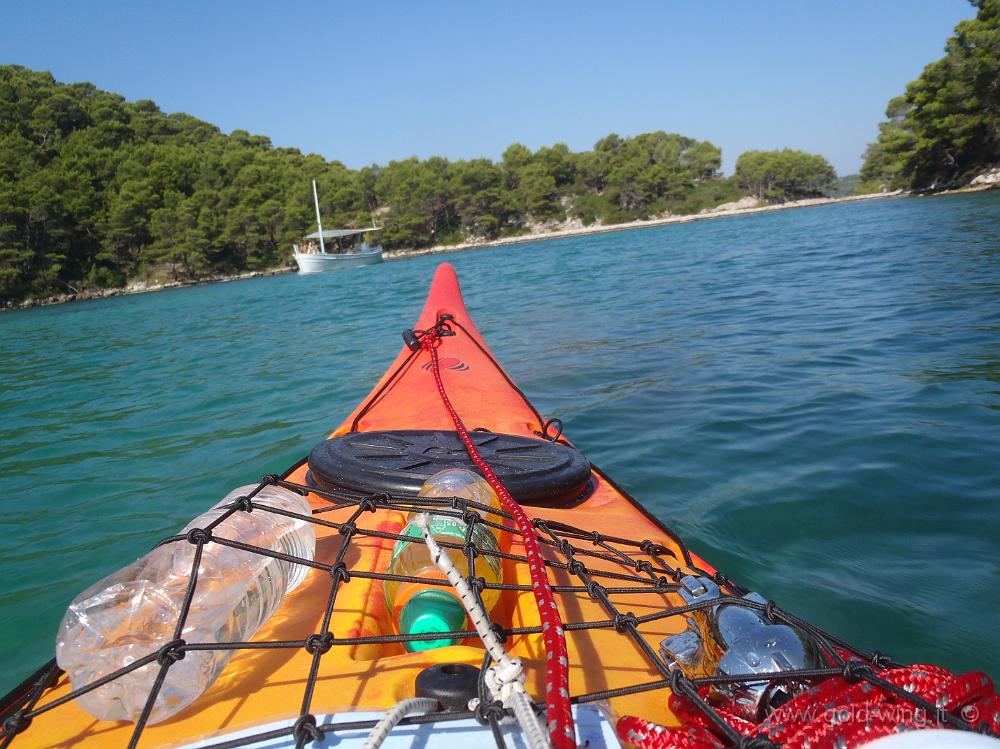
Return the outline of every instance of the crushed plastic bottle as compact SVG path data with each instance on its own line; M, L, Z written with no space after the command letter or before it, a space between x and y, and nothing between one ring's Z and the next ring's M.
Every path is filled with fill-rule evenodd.
M422 583L387 580L385 584L385 599L397 632L404 634L444 633L466 629L467 619L464 608L450 586L429 585ZM417 495L429 498L461 498L500 510L501 505L494 491L482 477L468 470L455 468L444 470L429 477ZM400 540L395 544L388 569L391 574L438 580L446 579L431 559L420 529L413 521L417 512L411 512L400 535L414 537L414 541ZM461 518L431 513L429 528L436 541L465 544L468 526ZM509 533L497 534L483 523L475 523L471 540L477 549L492 552L501 551L501 546L509 547ZM502 559L494 553L477 554L474 565L475 574L491 584L502 582L503 572ZM406 650L419 651L456 644L456 639L444 637L436 639L403 643ZM486 588L480 593L485 607L489 612L498 603L500 591L495 588ZM464 554L450 548L450 555L463 573L467 572ZM485 518L497 523L502 519L498 516L469 507Z
M84 590L71 603L60 625L56 647L57 664L69 675L74 688L80 688L160 649L172 640L188 584L196 547L185 540L165 544ZM181 637L188 643L247 641L273 613L286 593L302 583L308 567L213 543L204 544L197 585ZM315 552L315 530L311 523L255 508L252 512L237 511L213 529L213 535L311 560ZM188 651L170 667L150 717L150 723L160 722L188 706L211 686L235 650ZM76 702L98 719L136 721L141 713L161 666L155 661L77 698ZM278 486L265 486L251 502L308 516L311 511L306 498ZM257 485L249 485L234 490L221 502L189 523L181 533L209 525L240 497L249 494Z

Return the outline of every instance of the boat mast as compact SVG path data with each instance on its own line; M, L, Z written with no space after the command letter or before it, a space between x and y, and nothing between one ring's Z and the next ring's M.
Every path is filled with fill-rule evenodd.
M320 243L321 253L326 254L322 228L316 181L312 179L312 184L318 229Z

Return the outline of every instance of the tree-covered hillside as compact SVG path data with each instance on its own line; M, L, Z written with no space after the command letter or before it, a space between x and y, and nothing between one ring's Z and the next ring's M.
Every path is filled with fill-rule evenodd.
M867 148L858 191L901 188L926 188L961 180L1000 163L1000 0L972 0L978 10L976 18L959 23L945 47L945 57L927 66L917 80L909 84L904 94L891 100L886 111L887 121L880 123L878 140Z
M517 143L507 148L500 163L487 160L408 159L356 170L292 148L274 148L268 138L237 130L226 136L217 127L184 114L165 114L150 100L132 102L87 83L59 84L49 74L15 66L0 66L0 301L78 289L121 286L133 278L182 279L289 264L292 242L314 227L310 179L317 179L324 221L329 225L366 226L377 216L385 249L418 247L518 234L535 222L571 220L614 223L670 213L689 214L745 195L737 180L720 176L721 150L709 142L659 131L625 139L613 134L599 140L592 151L574 153L561 143L533 151ZM795 195L780 184L765 192L768 199L781 200Z

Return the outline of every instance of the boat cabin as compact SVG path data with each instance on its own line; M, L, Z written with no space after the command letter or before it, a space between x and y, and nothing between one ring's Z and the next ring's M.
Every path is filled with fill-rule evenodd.
M302 243L294 246L297 254L350 254L367 253L380 246L367 242L364 235L379 231L375 226L358 229L331 229L314 232L305 236Z

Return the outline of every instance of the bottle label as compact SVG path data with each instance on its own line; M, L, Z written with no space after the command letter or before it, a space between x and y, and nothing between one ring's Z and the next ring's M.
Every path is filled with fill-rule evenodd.
M475 523L472 534L472 542L477 549L488 553L477 555L477 560L482 560L490 567L497 579L501 577L502 559L496 555L500 550L496 538L488 527L480 523ZM461 518L431 514L428 526L430 533L436 540L462 544L466 543L467 525ZM423 544L423 537L421 528L411 521L402 531L400 535L412 537L414 541L398 540L394 546L390 563L390 569L394 566L398 556L412 543L417 542ZM464 560L464 552L449 547L448 552L460 570L465 570L455 559L455 554L461 554Z

